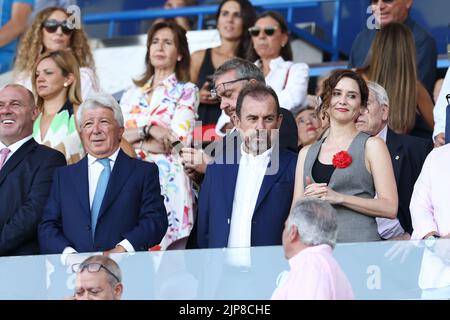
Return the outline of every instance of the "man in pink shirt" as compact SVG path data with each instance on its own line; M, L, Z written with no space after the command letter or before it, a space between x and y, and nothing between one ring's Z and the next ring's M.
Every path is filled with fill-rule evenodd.
M410 208L413 230L412 239L445 238L450 238L450 217L448 201L449 197L448 189L449 191L450 172L448 169L448 164L450 160L450 143L442 147L434 149L428 156L425 161L420 174L415 184L411 200Z
M328 202L318 199L309 198L300 200L292 210L285 224L282 239L285 255L289 262L291 270L274 291L271 300L317 299L335 300L354 299L353 291L347 278L334 258L332 252L336 242L337 232L336 211Z

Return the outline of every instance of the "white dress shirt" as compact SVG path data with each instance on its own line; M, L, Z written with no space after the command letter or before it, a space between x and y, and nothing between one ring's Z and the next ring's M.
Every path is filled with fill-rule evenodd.
M10 151L5 160L4 165L6 164L6 163L17 150L24 144L28 141L32 139L32 135L30 135L14 143L9 146L4 145L0 140L0 150L4 148L8 148Z
M267 150L263 154L255 156L247 153L243 150L243 145L241 145L241 151L242 155L240 159L238 174L237 178L232 210L230 230L228 241L228 247L237 248L251 247L251 232L252 218L261 186L270 160L272 149Z
M278 97L280 107L287 109L295 113L306 101L309 77L309 68L307 64L303 63L294 63L291 61L285 61L281 56L270 61L270 71L265 78L266 84L274 89ZM230 122L230 118L222 111L222 113L216 124L216 134L223 137L225 133L221 131L226 123ZM261 61L259 60L254 63L259 67L261 67Z
M97 185L100 175L104 168L104 167L101 163L96 160L98 159L89 154L88 153L87 157L88 165L88 172L89 194L89 203L91 209L93 201ZM130 242L126 238L119 243L115 246L121 245L120 246L124 247L126 251L130 253L135 252L134 248ZM67 254L78 253L75 249L71 247L66 247L63 252L61 258L63 264L66 264ZM111 173L113 169L120 149L119 147L112 155L108 157L110 160Z
M433 110L434 119L435 123L434 126L433 139L440 133L445 133L446 117L446 108L448 104L446 99L446 95L450 93L450 68L448 68L444 81L442 85L441 91L436 102L435 106Z
M377 217L376 219L378 230L379 235L384 239L390 239L390 238L402 235L405 232L397 218L393 219L381 218ZM387 126L386 126L376 135L381 138L385 143L387 138ZM377 196L375 194L375 199Z

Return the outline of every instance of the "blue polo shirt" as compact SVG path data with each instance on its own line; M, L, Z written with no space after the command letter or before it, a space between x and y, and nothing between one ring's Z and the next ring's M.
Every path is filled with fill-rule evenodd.
M432 94L435 81L436 81L437 63L437 52L436 43L433 37L424 29L415 22L412 18L408 16L404 23L412 32L414 36L416 48L416 60L418 77L429 93ZM353 42L348 64L348 68L358 68L366 66L366 59L373 40L378 30L366 28L359 33Z
M17 44L19 39L17 38L5 46L0 48L0 73L8 71L12 66ZM11 19L12 9L14 3L22 3L29 4L33 7L33 0L0 0L0 29Z

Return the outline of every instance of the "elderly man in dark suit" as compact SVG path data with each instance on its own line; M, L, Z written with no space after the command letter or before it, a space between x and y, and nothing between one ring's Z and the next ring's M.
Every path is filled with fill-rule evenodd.
M56 171L50 195L43 214L43 219L39 227L39 239L42 252L47 254L104 251L108 254L113 253L142 251L159 244L167 230L168 220L160 189L157 165L131 158L124 153L119 146L124 129L122 112L116 100L109 94L97 94L84 101L77 113L77 119L87 156L77 163Z
M397 185L399 204L397 219L393 220L377 218L378 228L381 237L385 239L409 239L413 231L409 207L414 185L421 171L424 162L428 154L433 148L431 141L412 136L397 134L387 127L389 108L389 100L386 91L383 87L376 83L368 81L369 93L367 108L362 109L356 123L358 130L365 132L374 136L378 136L386 142L388 149L390 153Z
M42 216L42 210L47 199L55 168L66 165L65 156L59 152L37 143L32 137L33 123L39 112L35 104L33 94L25 88L19 85L8 85L0 91L0 256L15 255L31 255L40 253L37 235L38 224Z

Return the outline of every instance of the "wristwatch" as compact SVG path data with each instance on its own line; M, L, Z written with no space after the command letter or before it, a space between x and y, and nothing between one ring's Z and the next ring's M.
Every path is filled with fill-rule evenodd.
M440 236L435 234L433 234L425 238L425 242L424 243L427 248L432 251L435 244L436 240L440 238Z
M141 140L145 140L146 138L146 133L147 125L143 125L145 126L139 127L139 131L138 131L140 139Z

